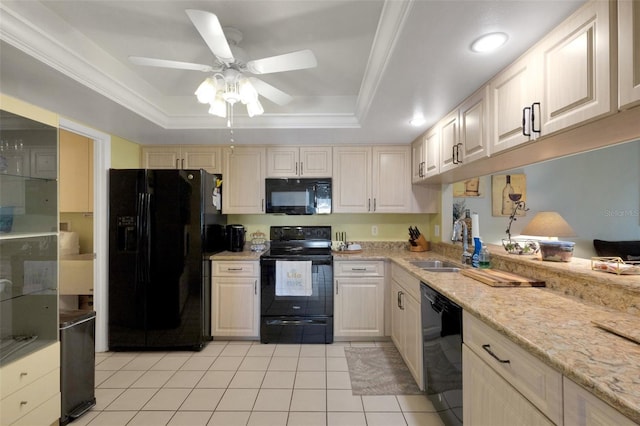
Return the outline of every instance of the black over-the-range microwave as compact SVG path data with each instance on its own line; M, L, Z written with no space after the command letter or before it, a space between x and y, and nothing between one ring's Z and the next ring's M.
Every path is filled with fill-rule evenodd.
M294 215L326 214L330 214L332 209L331 198L332 183L330 178L265 178L266 213L278 213Z

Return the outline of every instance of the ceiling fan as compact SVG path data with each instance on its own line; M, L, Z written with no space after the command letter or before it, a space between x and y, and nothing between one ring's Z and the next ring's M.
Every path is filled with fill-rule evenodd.
M290 95L255 77L248 77L244 74L258 75L317 67L317 61L312 51L307 49L261 59L245 61L243 51L236 45L242 40L242 33L233 27L223 29L216 15L211 12L189 9L186 13L217 60L215 64L209 65L136 56L130 56L128 60L138 65L198 71L212 74L199 85L195 93L199 102L210 105L209 113L227 119L227 126L232 127L233 105L238 102L245 103L249 117L262 114L264 110L259 100L260 95L279 105L285 105L293 99Z

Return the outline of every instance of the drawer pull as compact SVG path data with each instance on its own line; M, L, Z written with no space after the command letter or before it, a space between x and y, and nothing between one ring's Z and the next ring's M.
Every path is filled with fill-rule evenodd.
M504 360L499 358L491 349L489 344L485 344L481 347L495 359L501 363L510 363L510 360Z
M361 268L357 268L353 267L350 269L353 271L367 271L367 268L365 267Z
M21 372L20 375L21 378L28 375L28 373L26 372Z
M241 267L239 268L227 268L227 271L241 271L244 269Z
M24 406L28 404L28 401L21 401L20 404L22 406Z

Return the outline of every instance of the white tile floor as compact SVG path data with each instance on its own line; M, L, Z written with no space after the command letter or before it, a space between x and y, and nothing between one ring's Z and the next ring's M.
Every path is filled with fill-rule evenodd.
M230 342L214 341L200 352L121 352L96 354L96 391L97 405L71 426L92 425L147 425L151 426L166 425L194 426L198 425L313 426L317 425L330 426L389 426L412 425L429 426L442 424L430 402L423 395L389 396L353 396L344 350L344 346L392 344L388 343L335 343L330 345L262 344L258 342Z

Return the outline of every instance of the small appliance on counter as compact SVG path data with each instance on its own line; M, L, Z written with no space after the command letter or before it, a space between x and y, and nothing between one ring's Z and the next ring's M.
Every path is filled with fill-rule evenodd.
M245 229L243 225L237 224L229 224L226 228L227 239L228 243L228 250L232 252L240 252L244 250L245 240Z

